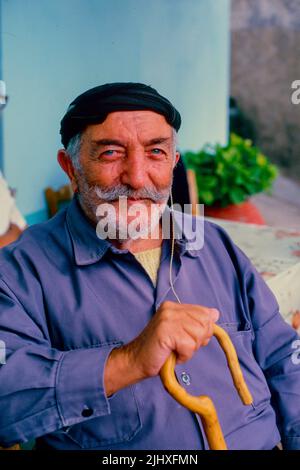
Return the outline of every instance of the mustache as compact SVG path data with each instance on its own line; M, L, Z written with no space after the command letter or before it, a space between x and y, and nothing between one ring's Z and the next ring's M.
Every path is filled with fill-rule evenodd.
M170 193L171 185L161 190L158 190L154 188L150 188L146 187L139 190L135 190L125 185L120 184L111 188L102 188L97 185L92 188L93 190L100 199L107 202L111 202L120 198L121 197L125 197L135 199L149 199L155 202L160 202L167 199Z

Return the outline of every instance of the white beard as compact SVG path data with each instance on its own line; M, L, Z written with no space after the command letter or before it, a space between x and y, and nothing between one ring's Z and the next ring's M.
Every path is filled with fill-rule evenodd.
M143 239L159 239L159 221L168 201L161 203L152 203L150 207L140 202L134 203L127 208L127 198L120 198L117 210L114 204L108 203L103 203L98 206L96 214L100 219L97 225L97 236L102 239L114 239L119 241Z

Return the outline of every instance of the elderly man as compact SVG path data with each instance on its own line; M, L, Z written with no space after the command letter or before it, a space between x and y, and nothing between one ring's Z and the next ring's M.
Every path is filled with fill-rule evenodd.
M1 340L5 342L8 356L0 371L0 399L1 407L0 442L6 446L36 438L37 447L47 449L204 449L208 446L199 417L177 403L164 389L159 376L159 370L173 351L177 356L176 374L180 384L192 395L207 394L213 399L229 449L273 449L281 439L285 448L300 448L300 369L296 333L282 320L274 297L246 257L231 241L222 229L212 223L205 222L205 244L194 248L188 230L175 240L164 236L160 215L165 212L172 182L172 173L179 156L176 150L176 133L180 126L180 115L170 102L150 87L134 83L113 83L91 89L74 100L61 122L62 148L58 153L58 161L70 179L75 195L69 207L46 223L29 228L20 239L1 253L0 300ZM253 406L243 406L232 383L223 353L212 334L215 321L228 332L236 348L245 379L254 398ZM140 236L132 236L127 229L135 218L130 210L138 204L145 210L139 220ZM99 235L103 204L113 208L108 222L107 238ZM151 206L157 207L158 218L152 217ZM127 204L125 210L119 203L125 200ZM157 237L151 236L155 228Z

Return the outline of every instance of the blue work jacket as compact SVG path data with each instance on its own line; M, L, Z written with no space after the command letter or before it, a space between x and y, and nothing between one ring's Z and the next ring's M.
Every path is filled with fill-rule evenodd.
M111 350L134 339L146 326L163 301L176 300L169 284L170 240L164 239L156 289L142 266L129 251L116 249L107 241L98 238L75 197L69 207L47 222L28 228L18 241L0 251L0 341L6 352L6 359L0 368L0 444L7 446L37 438L37 447L63 449L208 449L200 418L177 403L165 390L159 377L149 378L119 391L108 399L103 384L103 373L106 360ZM254 398L253 406L243 406L232 381L224 354L215 338L193 355L191 360L175 367L178 381L192 395L209 395L215 404L228 449L272 449L281 439L285 448L300 449L300 379L299 338L294 330L282 319L274 296L248 259L233 243L223 229L206 221L204 247L190 250L186 233L177 241L173 266L174 287L182 302L217 308L220 312L218 323L227 331L236 349L245 379Z

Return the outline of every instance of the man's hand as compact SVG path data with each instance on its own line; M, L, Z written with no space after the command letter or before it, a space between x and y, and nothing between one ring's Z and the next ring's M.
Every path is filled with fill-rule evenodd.
M149 323L139 336L126 345L112 351L107 361L104 376L105 391L108 396L122 388L146 378L158 375L162 366L172 352L176 352L178 364L188 361L199 348L207 345L213 333L213 324L219 319L219 312L215 309L189 304L180 304L169 301L162 304Z

